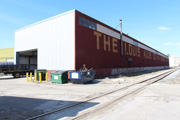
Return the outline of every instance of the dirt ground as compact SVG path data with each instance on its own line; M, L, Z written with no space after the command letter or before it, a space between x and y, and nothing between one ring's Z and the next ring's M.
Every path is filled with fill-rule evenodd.
M118 89L143 79L147 79L161 73L168 71L169 70L164 70L160 71L156 71L146 72L146 74L140 73L125 75L102 79L97 79L93 84L79 85L75 85L70 83L66 84L60 84L44 83L46 82L40 83L26 82L26 78L15 79L11 76L0 76L0 119L15 120L21 120L49 111L53 110L58 109L69 104L73 104L98 95L114 90ZM120 102L116 106L106 110L102 113L99 113L94 116L89 116L91 117L87 119L100 119L113 120L117 119L130 120L180 120L180 84L180 70L171 75L163 79L163 80L148 87L144 90L139 93ZM105 98L94 101L88 102L78 108L73 109L69 110L42 118L43 119L52 120L73 117L84 111L100 104L113 98L112 96Z

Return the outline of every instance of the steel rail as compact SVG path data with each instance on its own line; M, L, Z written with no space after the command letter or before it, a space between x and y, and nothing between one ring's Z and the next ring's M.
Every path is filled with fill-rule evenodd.
M161 76L157 76L161 78L157 78L159 79L156 78L152 78L155 79L157 79L151 82L149 83L147 83L147 84L135 89L136 90L130 91L130 92L115 99L114 100L107 103L104 104L106 105L101 106L101 107L96 109L89 112L87 112L81 115L78 115L78 116L71 119L70 117L71 120L75 120L83 118L90 115L90 114L94 114L94 113L103 109L113 104L115 104L115 102L118 102L123 99L130 96L138 93L144 89L148 86L161 80L174 72L178 70L172 70L174 71L169 71L163 74L163 75L162 77L162 73Z
M164 73L162 73L158 75L147 79L136 83L134 83L130 85L125 86L125 87L114 90L103 94L95 97L90 98L84 101L82 101L78 103L70 104L66 106L60 108L52 111L46 112L42 114L31 117L26 119L27 120L31 120L36 119L41 117L46 116L50 114L51 114L65 110L71 108L82 104L96 99L100 98L105 96L119 91L122 90L126 89L130 87L138 84L143 83L150 80L158 77L159 76L163 75L167 73L171 73L170 74L178 70L176 69L174 70L168 71Z

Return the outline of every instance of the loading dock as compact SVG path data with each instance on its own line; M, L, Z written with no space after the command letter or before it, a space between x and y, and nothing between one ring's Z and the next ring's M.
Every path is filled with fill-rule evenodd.
M33 50L30 50L26 51L16 52L16 64L19 65L28 65L29 66L31 70L37 69L37 49Z

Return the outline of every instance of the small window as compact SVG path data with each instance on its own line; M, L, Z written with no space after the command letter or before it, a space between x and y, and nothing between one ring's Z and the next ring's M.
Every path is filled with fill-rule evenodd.
M79 24L82 25L83 25L83 18L81 17L79 17Z
M134 41L133 40L133 45L138 46L138 42Z
M96 23L90 21L84 18L79 16L79 24L88 28L95 30L97 29L96 24Z
M87 19L87 27L90 28L91 28L90 23L89 19L88 21Z

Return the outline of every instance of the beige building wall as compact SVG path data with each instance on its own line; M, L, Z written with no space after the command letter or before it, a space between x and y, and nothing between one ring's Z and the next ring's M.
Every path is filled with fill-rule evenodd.
M6 62L13 61L14 55L14 49L12 48L8 48L4 49L0 49L0 62Z
M180 57L178 57L170 56L169 59L169 66L171 67L175 67L180 66Z

